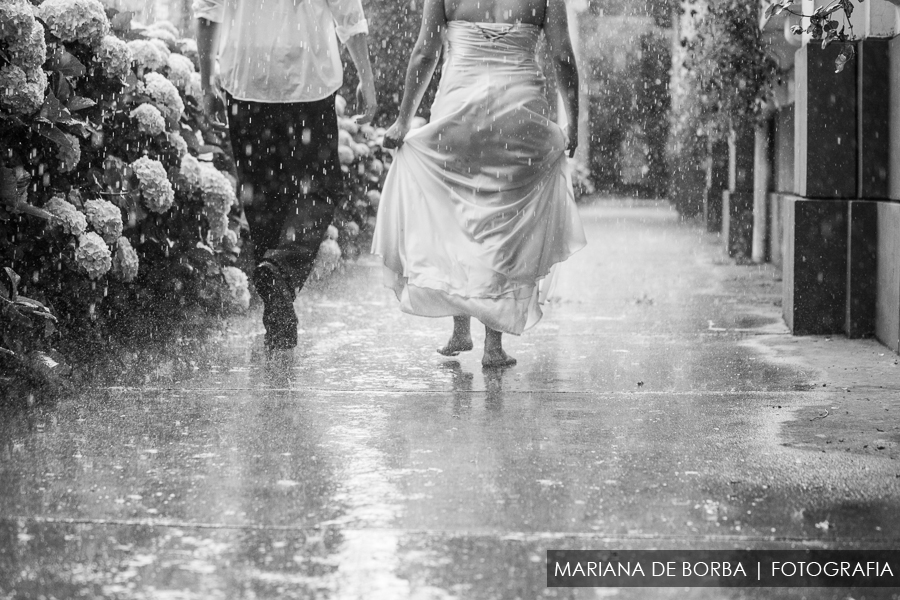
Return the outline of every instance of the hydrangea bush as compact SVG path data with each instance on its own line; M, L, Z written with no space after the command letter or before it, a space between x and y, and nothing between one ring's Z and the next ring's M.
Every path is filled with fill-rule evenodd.
M247 259L242 242L244 221L227 138L207 121L199 107L200 87L196 41L178 38L177 29L165 22L146 27L131 21L131 14L105 10L98 0L2 0L0 7L0 268L0 300L5 308L0 323L0 379L12 369L45 377L67 357L94 356L111 344L179 336L188 324L210 325L213 318L246 309L250 304L249 281L240 267ZM340 157L347 187L315 265L314 278L321 279L367 247L389 156L382 148L384 129L357 125L347 112L346 102L338 96L335 107L340 119Z
M248 308L249 284L239 269L241 215L227 145L198 108L199 78L196 72L196 46L191 40L179 40L165 24L151 30L152 36L131 27L129 15L108 13L98 0L46 0L35 5L26 0L3 0L0 4L0 267L5 268L0 296L4 308L0 322L0 376L13 370L47 374L48 365L62 362L48 359L55 346L67 357L91 356L111 342L173 335L186 325Z
M358 257L361 252L367 252L370 245L381 189L392 158L391 153L382 147L386 129L368 124L360 125L355 122L343 97L338 95L336 100L339 128L339 157L346 187L346 192L339 205L334 222L321 246L312 274L314 279L322 279L341 264L341 259L352 260ZM424 123L424 119L418 119L416 125Z

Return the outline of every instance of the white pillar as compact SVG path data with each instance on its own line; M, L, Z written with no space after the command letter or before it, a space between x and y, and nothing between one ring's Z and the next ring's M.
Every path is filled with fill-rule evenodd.
M771 172L768 154L770 131L769 121L755 127L753 199L753 216L752 261L756 263L762 263L766 261L769 219L768 214L768 195L770 186Z
M856 11L863 12L864 22L864 31L858 32L861 37L891 38L900 33L900 7L897 3L884 0L869 0L858 5Z

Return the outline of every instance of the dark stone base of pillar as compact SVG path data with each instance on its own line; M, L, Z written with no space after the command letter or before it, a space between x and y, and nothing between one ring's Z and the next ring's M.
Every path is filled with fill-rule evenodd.
M749 260L752 254L753 216L754 197L753 192L727 191L723 193L723 233L727 250L729 255L739 260Z
M847 202L790 197L785 199L785 250L783 268L784 290L783 306L785 321L793 334L831 334L844 332L846 317L847 271Z
M723 222L723 194L724 190L721 188L707 187L704 204L704 220L706 224L707 231L714 233L721 233Z
M783 265L783 249L784 243L783 218L785 197L791 196L786 194L776 193L770 193L768 197L769 233L769 251L770 262L777 267L781 268Z
M848 226L847 291L845 332L851 339L875 336L876 322L878 228L878 203L863 201L851 201L848 208Z

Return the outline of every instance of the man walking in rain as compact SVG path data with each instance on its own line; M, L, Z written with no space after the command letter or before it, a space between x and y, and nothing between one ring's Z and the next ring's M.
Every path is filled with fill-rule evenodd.
M363 112L359 122L371 120L377 110L374 77L369 58L367 39L368 28L360 0L194 0L205 112L212 118L224 105L257 263L251 278L264 303L265 346L269 351L296 347L298 321L293 305L295 294L309 276L320 244L333 216L341 190L335 93L342 85L343 74L338 38L347 46L360 80L356 98Z

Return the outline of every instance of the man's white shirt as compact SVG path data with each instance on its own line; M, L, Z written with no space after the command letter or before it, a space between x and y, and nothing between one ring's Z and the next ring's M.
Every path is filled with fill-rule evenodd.
M369 32L360 0L193 0L194 16L220 24L218 65L219 81L222 88L239 100L273 103L292 102L310 102L326 98L342 86L343 72L338 41L345 42L354 35Z

